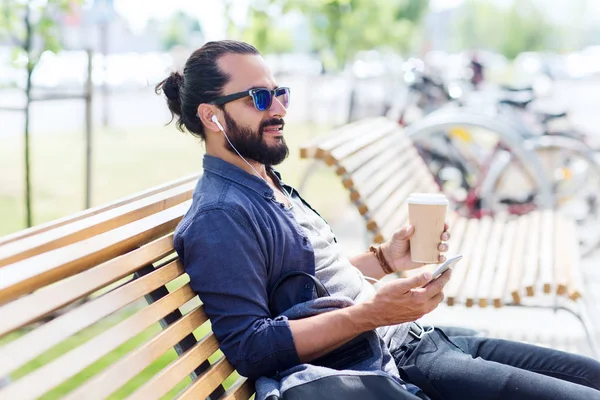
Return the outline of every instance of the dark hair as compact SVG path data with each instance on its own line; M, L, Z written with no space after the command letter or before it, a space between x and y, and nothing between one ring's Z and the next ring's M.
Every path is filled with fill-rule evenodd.
M172 115L171 123L176 116L177 118L176 126L182 131L186 128L189 132L205 140L205 135L203 123L197 115L198 106L220 96L223 86L228 82L230 77L221 71L217 63L220 58L227 54L243 54L256 55L260 54L256 48L249 44L242 42L230 40L218 41L208 42L199 49L193 52L186 62L183 73L174 72L167 78L156 85L155 90L157 94L164 93L167 99L167 103Z

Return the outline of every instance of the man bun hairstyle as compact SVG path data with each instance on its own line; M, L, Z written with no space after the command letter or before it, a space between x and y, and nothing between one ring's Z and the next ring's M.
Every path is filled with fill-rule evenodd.
M222 56L229 54L256 55L260 54L256 48L249 44L242 42L230 40L208 42L199 49L193 52L186 62L183 73L173 72L165 79L156 85L155 90L156 94L164 93L172 118L170 122L177 118L176 127L182 131L187 130L195 136L200 138L205 139L204 125L197 115L197 110L199 105L210 101L222 95L222 89L229 80L229 76L222 72L217 63Z

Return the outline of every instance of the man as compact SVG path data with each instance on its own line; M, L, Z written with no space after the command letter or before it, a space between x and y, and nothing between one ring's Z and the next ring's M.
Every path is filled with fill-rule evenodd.
M443 289L451 276L450 271L423 289L430 276L424 274L383 284L377 291L364 277L379 279L389 272L406 270L419 266L410 261L411 227L402 227L386 244L348 260L344 258L328 224L270 167L282 162L288 154L284 133L286 111L290 98L289 89L278 87L263 58L253 46L235 41L208 42L188 58L183 74L174 73L157 86L157 91L163 90L180 130L184 128L205 142L204 173L194 192L192 206L176 230L174 242L195 291L200 295L223 352L241 374L253 378L273 375L301 363L309 363L348 342L362 333L376 329L390 350L405 380L418 386L431 398L585 399L600 398L600 364L592 359L519 343L476 337L447 337L440 329L418 335L419 325L410 324L436 308L443 298ZM313 299L316 286L307 277L294 279L285 287L285 296L270 305L269 295L279 280L293 271L315 275L332 294L349 297L355 305L303 319L291 320L272 311ZM440 243L439 252L447 252L447 244ZM442 242L449 239L446 230L441 237Z

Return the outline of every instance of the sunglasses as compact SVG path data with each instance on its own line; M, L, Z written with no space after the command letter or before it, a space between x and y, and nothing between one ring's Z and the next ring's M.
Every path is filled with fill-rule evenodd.
M245 91L232 94L217 98L207 103L210 104L221 105L249 96L253 99L254 106L259 111L265 111L271 108L274 96L278 99L285 109L289 108L290 96L290 89L286 87L279 87L272 90L265 88L256 88Z

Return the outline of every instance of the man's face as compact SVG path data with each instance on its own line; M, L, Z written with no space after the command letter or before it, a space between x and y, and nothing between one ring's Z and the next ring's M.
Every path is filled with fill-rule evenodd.
M231 143L226 142L226 146L232 153L237 154L236 149L243 158L267 165L276 165L282 162L290 152L283 137L283 130L285 123L283 119L287 111L275 97L269 110L259 111L255 108L252 98L248 96L224 105L224 126L227 137ZM263 88L274 89L277 85L263 58L257 55L245 55L229 54L222 57L218 62L219 66L224 73L230 76L230 80L222 90L222 96L248 90L254 88Z

